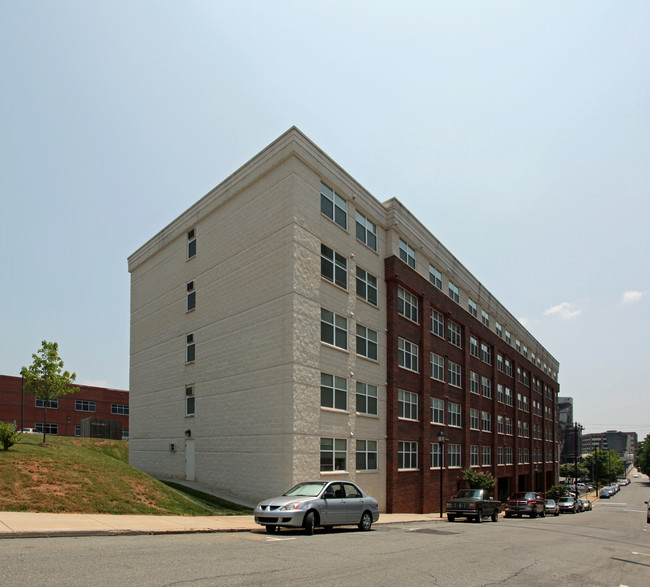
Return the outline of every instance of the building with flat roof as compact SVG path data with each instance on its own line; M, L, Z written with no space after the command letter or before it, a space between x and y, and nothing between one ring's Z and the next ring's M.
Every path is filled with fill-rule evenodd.
M283 492L298 480L340 477L358 482L388 512L438 512L442 474L444 499L460 487L462 468L473 467L496 477L499 497L520 489L543 489L557 480L557 426L558 362L468 270L397 200L378 201L294 126L128 257L131 278L130 459L133 465L160 478L196 481L251 502ZM441 455L438 433L445 432Z
M592 454L594 449L603 450L613 450L617 451L621 459L631 461L636 453L638 440L638 434L635 432L624 432L612 430L599 433L582 434L582 446L583 452Z

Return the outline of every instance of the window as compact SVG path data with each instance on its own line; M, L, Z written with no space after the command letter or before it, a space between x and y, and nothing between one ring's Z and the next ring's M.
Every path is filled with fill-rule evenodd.
M129 438L129 429L127 428L122 428L122 439L124 440Z
M439 443L431 443L431 468L442 468L441 451L441 447Z
M482 446L481 449L482 456L482 460L481 462L482 466L490 466L491 464L491 448L488 446Z
M81 425L75 425L75 430L74 435L77 436L81 436Z
M497 430L498 434L504 434L504 416L498 414L497 419Z
M196 233L195 229L191 229L187 234L187 258L188 260L196 256L197 250L197 244Z
M42 408L46 407L49 409L58 409L58 398L54 398L47 400L36 398L35 401L35 407L39 407Z
M418 372L418 345L417 345L398 337L398 364L400 366L413 371Z
M504 371L503 357L501 354L497 354L497 369L502 372Z
M444 358L441 356L434 353L430 353L431 361L431 378L444 382Z
M185 391L185 405L186 411L185 409L186 416L193 416L195 413L195 401L194 390L193 386L186 386Z
M492 427L491 423L492 421L490 412L485 411L481 411L481 427L484 432L492 432Z
M523 457L523 451L521 447L519 447L518 450L518 464L522 464L524 462Z
M375 251L377 251L377 230L376 225L357 210L356 215L356 235L357 239L370 248Z
M356 411L361 414L378 415L378 390L377 386L361 382L356 382Z
M321 341L339 348L347 350L348 346L347 318L334 313L321 307Z
M520 352L521 352L521 344L519 340L517 339L515 339L515 346L517 351Z
M497 450L497 464L500 465L504 465L504 451L503 447L498 447Z
M444 338L444 317L441 313L436 310L432 310L431 317L431 331L436 335L440 337Z
M347 231L347 202L340 196L325 184L321 182L321 213L333 221Z
M416 323L418 322L418 299L413 295L402 287L398 287L398 313Z
M193 333L189 333L191 334L186 335L186 363L193 363L195 360L195 345Z
M448 342L460 348L461 348L462 344L461 339L461 327L450 320L447 321L448 329Z
M448 422L450 426L461 427L461 405L449 402L448 405L448 415L449 417Z
M508 376L512 377L512 364L510 360L509 359L505 359L505 372Z
M475 445L471 445L470 448L470 466L474 467L479 465L479 447Z
M491 353L491 349L487 344L483 343L481 343L481 360L488 364L492 364Z
M416 264L415 255L415 251L407 242L400 238L399 241L399 250L400 258L410 266L415 269Z
M511 406L513 406L513 395L512 390L509 389L511 388L505 387L505 401L506 405Z
M513 433L513 423L511 418L507 417L505 419L505 427L506 435L512 435Z
M402 390L398 390L398 417L403 419L416 420L418 419L418 397L416 393L406 391Z
M492 398L492 393L491 380L485 376L481 377L481 385L482 393L483 397L490 398Z
M470 336L470 355L477 357L479 356L479 352L478 341L475 336Z
M457 387L462 387L461 370L461 366L449 360L448 361L448 381L450 385Z
M378 334L377 332L359 324L356 325L356 351L358 355L374 360L378 360Z
M472 408L470 408L470 429L473 429L478 430L479 428L479 410Z
M42 433L45 431L46 434L54 435L58 435L58 424L49 423L44 426L44 422L35 422L35 431L38 433Z
M94 401L82 400L75 400L75 411L92 412L96 412L96 405Z
M429 278L432 284L434 284L438 289L442 289L442 275L440 271L430 264L429 267Z
M378 445L377 441L369 440L357 440L356 445L356 469L359 471L378 470L378 451L377 447Z
M497 384L497 398L498 402L503 403L504 403L504 389L502 384Z
M356 292L358 297L376 306L378 305L378 299L377 278L359 267L356 267Z
M129 415L129 406L124 404L111 404L111 414L120 415Z
M501 338L503 337L503 332L502 327L499 322L495 322L495 331L497 335Z
M470 298L468 298L468 308L469 312L472 316L477 317L477 304Z
M431 423L440 424L444 425L445 421L444 404L444 400L439 399L435 398L431 398L431 413L432 411L431 419Z
M472 371L470 371L470 392L473 393L478 394L480 393L479 388L480 388L479 381L479 374Z
M417 451L418 452L417 442L403 441L398 441L398 469L418 469Z
M512 465L513 463L513 451L512 447L506 447L505 450L506 458L505 460L507 465Z
M321 275L327 280L347 290L347 260L346 258L324 244L321 244Z
M195 309L196 305L196 292L194 286L194 281L187 282L186 306L186 311L190 311Z
M459 288L454 284L450 281L449 282L449 297L456 302L459 303Z
M340 471L347 471L347 439L325 438L320 438L320 468L321 472Z
M490 325L490 323L489 314L484 310L482 310L482 323L487 327L491 326Z
M325 373L321 373L321 407L330 408L347 411L348 407L347 402L347 379L345 378Z
M528 350L527 346L524 345L523 348L523 354L525 358L528 358Z
M448 467L461 467L461 444L448 444Z

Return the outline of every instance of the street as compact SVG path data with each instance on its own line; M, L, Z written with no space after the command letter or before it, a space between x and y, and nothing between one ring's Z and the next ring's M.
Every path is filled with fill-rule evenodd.
M182 586L239 585L464 585L535 585L646 586L650 575L650 524L646 523L645 499L650 499L650 485L643 476L609 499L599 500L591 512L533 519L500 519L498 523L445 522L377 525L368 533L342 527L328 533L318 529L311 538L298 531L269 535L262 530L244 533L20 539L3 540L0 546L0 562L3 584L85 586L89 584L102 585Z

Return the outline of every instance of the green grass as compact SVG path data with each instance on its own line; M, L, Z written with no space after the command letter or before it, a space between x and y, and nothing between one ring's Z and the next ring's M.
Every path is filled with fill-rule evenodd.
M128 441L48 436L46 445L41 444L42 435L25 435L7 451L0 450L0 511L13 511L165 515L224 515L249 514L250 510L195 490L189 490L177 484L165 484L128 465Z

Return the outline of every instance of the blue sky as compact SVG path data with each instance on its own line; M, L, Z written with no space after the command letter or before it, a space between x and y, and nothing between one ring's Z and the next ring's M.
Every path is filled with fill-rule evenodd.
M71 1L1 0L0 5L0 97L1 255L0 373L17 375L45 339L59 341L62 358L82 383L128 388L129 334L129 280L126 258L157 232L292 125L296 125L378 199L399 198L560 362L561 394L574 397L576 419L590 432L614 429L649 434L647 369L650 352L650 47L650 3L643 1L399 1L245 1Z

